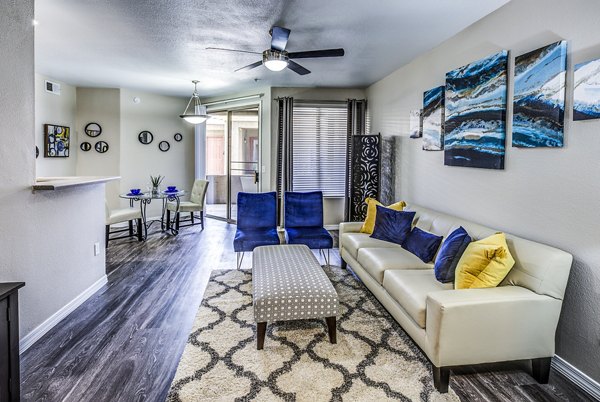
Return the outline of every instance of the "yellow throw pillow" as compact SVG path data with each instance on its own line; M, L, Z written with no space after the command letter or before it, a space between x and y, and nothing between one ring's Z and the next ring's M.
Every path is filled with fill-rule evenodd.
M367 205L367 213L365 221L359 232L364 233L372 234L374 229L375 223L376 218L377 206L383 206L380 202L373 198L368 198L364 200ZM405 201L400 201L385 207L397 211L402 211L406 205Z
M484 239L470 243L465 250L457 265L455 279L455 289L482 288L489 288L498 286L516 263L509 251L504 233L497 233Z

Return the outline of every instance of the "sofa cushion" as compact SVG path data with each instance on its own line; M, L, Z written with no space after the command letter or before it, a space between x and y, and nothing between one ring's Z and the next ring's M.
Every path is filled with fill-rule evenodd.
M467 246L471 242L471 238L465 229L461 226L450 234L444 241L435 261L434 271L437 280L443 283L454 282L455 274L455 270L459 260Z
M358 254L358 250L362 248L397 248L401 249L401 246L397 244L376 239L371 238L369 234L364 233L359 233L351 232L342 234L341 243L343 246L350 254L353 258L357 259Z
M498 286L513 267L515 262L508 248L504 233L499 233L469 244L460 259L457 266L455 276L455 289L482 288L489 288Z
M415 226L409 234L401 246L420 258L424 262L431 262L436 254L441 243L443 237L425 231Z
M410 252L401 248L361 248L358 252L357 260L364 269L376 280L380 283L383 283L384 273L387 270L402 270L425 269L429 269L433 268L433 264L423 262L416 256Z
M383 286L393 299L394 298L421 328L425 328L426 322L426 305L427 295L432 292L452 289L452 283L442 284L436 280L433 270L387 270L384 275L383 282Z
M377 206L377 212L374 230L370 237L377 239L391 242L402 245L410 233L415 212L409 212L397 211L387 208L381 206Z

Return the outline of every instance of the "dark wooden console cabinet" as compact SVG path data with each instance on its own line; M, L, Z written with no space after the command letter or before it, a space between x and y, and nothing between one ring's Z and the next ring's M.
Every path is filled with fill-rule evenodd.
M20 399L20 375L19 352L19 331L18 298L18 289L26 284L22 282L15 282L11 283L0 283L0 402L18 402Z

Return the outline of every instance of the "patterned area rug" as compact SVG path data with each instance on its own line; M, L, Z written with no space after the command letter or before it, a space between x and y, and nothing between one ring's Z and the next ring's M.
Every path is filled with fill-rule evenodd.
M329 344L325 320L314 320L279 322L268 326L264 350L256 350L255 325L253 317L251 273L247 271L221 270L213 272L167 398L168 401L243 401L247 400L268 401L378 401L391 400L414 401L459 401L452 389L446 394L439 394L433 387L430 363L399 326L365 287L350 273L338 267L324 268L338 292L340 303L338 322L337 344Z

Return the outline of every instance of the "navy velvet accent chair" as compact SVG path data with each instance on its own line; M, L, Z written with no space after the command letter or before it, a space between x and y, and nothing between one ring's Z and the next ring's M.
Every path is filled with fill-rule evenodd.
M287 244L303 244L312 249L319 249L323 256L328 266L329 264L329 251L333 246L333 238L323 226L323 196L321 191L315 191L313 192L286 192L284 202L284 222ZM328 250L326 257L324 250Z
M275 192L261 193L251 193L239 192L237 198L237 228L233 244L234 250L237 254L237 267L240 268L244 256L243 252L252 251L255 247L267 245L277 245L281 243L277 231L277 198Z

